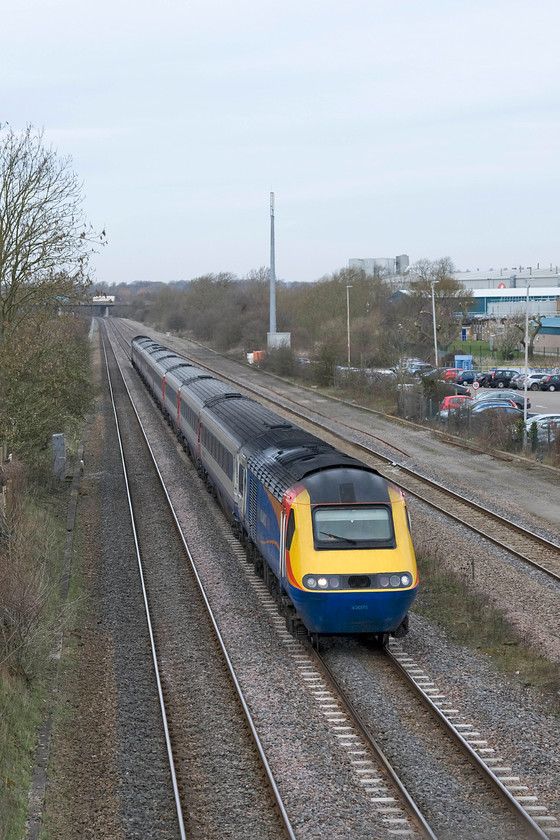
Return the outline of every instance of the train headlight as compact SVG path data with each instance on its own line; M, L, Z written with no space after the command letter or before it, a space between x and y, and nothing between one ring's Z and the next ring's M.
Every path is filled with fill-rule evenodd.
M401 586L405 587L410 586L412 582L412 577L408 574L402 574L400 580Z
M305 575L302 582L305 587L312 590L318 589L325 590L334 590L339 589L344 582L344 578L338 575L327 576Z
M399 575L391 575L390 578L390 583L392 587L397 587L401 585L401 579Z
M379 575L379 586L384 588L388 586L389 584L389 577L386 575Z

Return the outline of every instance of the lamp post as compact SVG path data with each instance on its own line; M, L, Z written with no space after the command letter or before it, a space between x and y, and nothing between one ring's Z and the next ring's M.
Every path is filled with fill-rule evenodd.
M349 369L351 365L350 339L350 324L349 301L349 291L352 286L347 284L346 288L347 306L347 365Z
M529 332L529 284L527 284L526 292L525 335L525 366L524 389L524 436L527 420L527 395L528 373L528 354ZM526 435L523 442L526 443Z
M437 369L439 365L438 358L437 337L436 316L435 301L434 286L440 281L434 280L430 280L431 288L432 305L433 323L434 344L435 362L435 366Z

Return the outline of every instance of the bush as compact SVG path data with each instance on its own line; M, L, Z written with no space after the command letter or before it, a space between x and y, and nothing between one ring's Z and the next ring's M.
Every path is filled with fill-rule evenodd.
M70 433L76 429L93 405L97 391L91 383L90 346L88 339L88 320L68 315L57 317L39 317L27 321L0 349L0 439L7 445L8 449L24 459L28 466L36 465L50 456L51 436L58 433Z
M284 346L269 351L261 362L259 362L259 367L265 370L273 373L279 376L290 377L296 375L297 362L293 351L290 347Z

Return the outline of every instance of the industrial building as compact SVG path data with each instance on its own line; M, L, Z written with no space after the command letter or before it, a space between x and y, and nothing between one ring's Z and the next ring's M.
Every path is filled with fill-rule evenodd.
M530 316L560 316L560 287L530 287L522 288L471 289L470 293L475 301L473 308L467 314L472 317L484 317L498 320L524 314L528 310Z
M400 255L393 258L353 258L349 260L349 268L362 269L367 274L373 276L377 275L386 276L404 275L409 266L409 259L408 255Z

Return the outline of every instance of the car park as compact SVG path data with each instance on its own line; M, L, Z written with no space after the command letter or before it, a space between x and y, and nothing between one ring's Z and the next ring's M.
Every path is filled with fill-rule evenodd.
M560 374L553 374L549 375L545 375L540 382L540 390L545 391L553 391L560 390Z
M504 389L495 393L487 392L476 392L475 400L478 404L487 401L498 402L503 401L507 404L509 402L523 410L525 403L525 397L514 390ZM531 407L530 397L527 397L527 410Z

